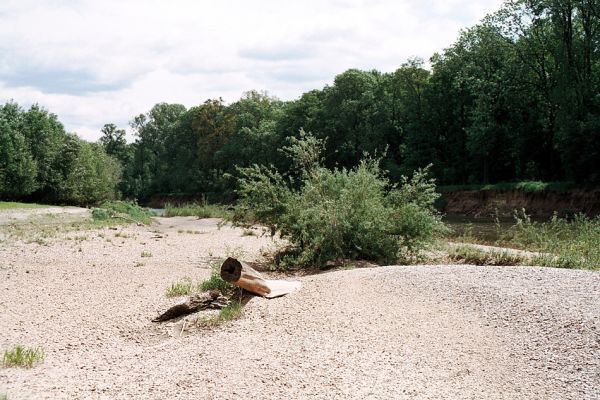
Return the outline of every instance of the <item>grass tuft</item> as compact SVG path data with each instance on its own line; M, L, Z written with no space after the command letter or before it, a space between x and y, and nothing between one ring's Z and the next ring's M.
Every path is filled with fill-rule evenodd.
M3 365L6 367L16 367L31 368L37 363L42 361L44 357L44 351L40 348L27 348L20 345L16 345L12 350L8 350L4 352L3 359Z
M194 292L195 286L192 282L191 278L187 277L183 277L180 281L172 283L167 289L166 294L167 297L177 297L181 296L188 295Z
M218 326L228 321L239 319L243 314L243 306L241 302L236 300L230 302L227 306L220 310L219 314L215 316L208 318L199 319L197 323L200 327L211 328Z
M213 272L208 279L201 282L200 287L201 291L213 290L217 290L221 291L221 293L225 294L234 291L236 287L230 283L223 280L217 272Z

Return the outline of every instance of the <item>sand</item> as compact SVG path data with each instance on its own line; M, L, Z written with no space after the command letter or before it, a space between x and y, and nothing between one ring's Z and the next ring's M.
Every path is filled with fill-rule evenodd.
M154 324L150 319L178 300L165 297L168 285L186 276L197 282L209 276L212 261L230 254L251 262L279 244L267 236L250 235L241 229L217 226L217 219L158 218L155 226L130 226L92 231L62 233L40 244L11 239L0 242L0 351L18 344L44 348L45 360L32 369L0 368L0 393L11 399L235 399L240 398L283 399L600 399L600 274L596 272L527 267L428 266L392 266L338 271L295 277L303 282L300 291L274 300L254 298L246 305L243 317L211 330L185 328L181 322Z

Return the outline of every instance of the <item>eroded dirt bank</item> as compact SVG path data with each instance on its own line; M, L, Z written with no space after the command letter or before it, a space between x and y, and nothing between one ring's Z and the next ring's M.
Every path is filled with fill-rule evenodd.
M233 399L244 398L277 399L597 399L600 395L600 275L596 272L520 267L428 266L397 266L339 271L301 277L304 286L297 293L273 300L254 298L247 304L244 316L215 330L194 331L175 336L149 319L175 301L164 296L167 285L185 275L199 281L210 274L210 260L234 251L249 261L260 257L261 249L274 245L269 238L252 236L242 230L225 227L218 229L215 221L172 217L152 227L131 226L118 229L70 233L72 239L49 239L47 245L8 241L0 244L0 350L19 344L44 347L47 359L34 369L0 369L0 393L11 399Z
M452 214L474 216L489 216L498 211L501 216L512 216L513 211L525 209L527 213L537 217L550 217L556 212L562 216L568 216L577 213L582 213L592 216L600 215L600 190L586 189L581 189L561 192L549 190L534 192L527 192L520 190L467 190L447 192L442 192L441 210L445 213Z

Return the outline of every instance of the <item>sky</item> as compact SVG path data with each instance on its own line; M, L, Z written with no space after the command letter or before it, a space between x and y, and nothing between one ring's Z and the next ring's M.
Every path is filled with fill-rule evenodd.
M412 57L428 58L453 43L462 29L473 25L501 6L501 0L307 0L290 2L270 0L0 0L0 103L13 100L26 107L36 103L56 114L69 132L75 132L87 140L98 140L103 124L114 123L125 129L133 116L146 112L158 102L179 103L191 108L211 98L222 98L229 103L239 99L248 90L262 90L283 100L295 99L305 91L331 84L335 76L350 68L391 72Z

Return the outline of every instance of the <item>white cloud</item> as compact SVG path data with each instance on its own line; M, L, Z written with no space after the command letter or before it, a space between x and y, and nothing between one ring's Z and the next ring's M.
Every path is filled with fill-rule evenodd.
M154 0L106 1L84 0L3 0L0 9L0 102L13 99L24 105L37 102L59 116L69 131L75 131L88 140L98 139L101 125L112 121L124 127L134 115L145 112L157 102L173 102L193 106L216 96L233 102L245 91L253 89L265 90L283 99L295 98L307 90L320 87L332 81L335 75L349 68L377 69L390 72L412 56L427 57L453 43L460 29L471 25L499 7L501 0L346 0L284 2L272 0L242 1Z

